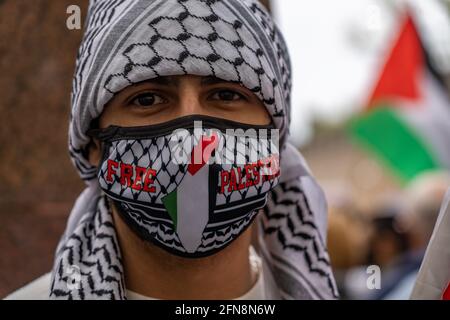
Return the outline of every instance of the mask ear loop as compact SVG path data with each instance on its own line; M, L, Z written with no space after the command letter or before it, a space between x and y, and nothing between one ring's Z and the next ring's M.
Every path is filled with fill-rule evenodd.
M110 126L104 129L96 128L92 128L87 130L86 135L92 138L96 138L102 141L106 141L112 137L114 137L119 129L121 128L117 126Z
M91 124L91 128L87 130L86 135L90 137L90 141L87 146L87 150L91 145L95 144L94 139L97 139L100 145L100 161L96 168L96 175L97 177L102 164L109 155L108 152L111 146L112 142L108 141L108 137L109 137L111 133L114 134L115 130L107 129L108 130L98 128L98 123L95 119Z

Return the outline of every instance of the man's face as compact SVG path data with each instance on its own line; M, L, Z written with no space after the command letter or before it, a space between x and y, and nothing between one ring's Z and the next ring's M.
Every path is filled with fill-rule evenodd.
M122 127L151 125L166 122L184 116L195 114L205 115L232 120L238 122L257 125L266 125L270 123L270 117L264 105L255 94L246 88L238 84L221 80L216 78L187 75L177 76L160 77L127 87L113 97L108 103L99 119L99 128L105 128L111 125L124 126ZM99 144L97 141L90 151L90 162L97 165L100 159Z

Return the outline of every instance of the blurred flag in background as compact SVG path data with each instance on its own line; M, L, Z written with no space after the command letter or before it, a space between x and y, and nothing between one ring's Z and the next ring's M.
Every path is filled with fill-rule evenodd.
M429 64L418 33L410 14L407 13L400 25L398 34L395 38L380 74L363 112L350 121L349 130L356 141L375 153L382 162L404 181L408 182L423 171L442 168L450 168L450 103L440 80Z

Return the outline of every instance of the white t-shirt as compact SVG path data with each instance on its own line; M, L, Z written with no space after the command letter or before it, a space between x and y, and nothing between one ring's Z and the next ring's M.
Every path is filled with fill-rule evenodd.
M250 262L252 269L257 275L257 280L253 287L244 295L233 300L261 300L280 299L277 286L270 271L256 252L253 247L250 247L249 256ZM47 273L21 288L12 293L5 298L7 300L47 300L49 297L49 293L51 278L51 273ZM141 295L130 290L127 290L127 299L132 300L155 300L154 298Z

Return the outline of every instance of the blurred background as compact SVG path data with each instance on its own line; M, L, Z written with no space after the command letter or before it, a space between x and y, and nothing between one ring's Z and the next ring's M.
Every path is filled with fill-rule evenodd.
M329 207L329 224L328 247L342 299L393 299L408 298L436 219L443 196L450 182L450 0L272 0L263 2L270 10L285 36L291 56L293 72L292 117L292 142L301 150L326 194ZM69 115L71 82L77 50L83 30L70 30L66 28L67 7L74 4L80 6L83 24L88 0L0 0L0 200L0 298L51 269L56 245L63 231L68 214L83 185L71 164L67 149L67 130ZM366 282L368 265L378 265L381 270L381 290L369 290Z

